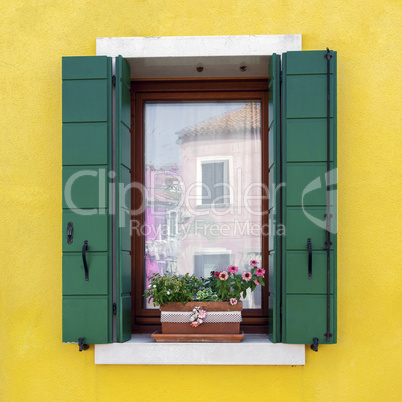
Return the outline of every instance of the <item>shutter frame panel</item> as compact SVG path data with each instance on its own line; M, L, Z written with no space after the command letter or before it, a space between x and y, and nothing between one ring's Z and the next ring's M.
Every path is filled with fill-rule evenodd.
M108 163L108 127L107 123L70 123L63 128L63 165L104 165ZM76 144L80 142L80 147L74 147L73 144Z
M282 180L286 185L282 192L283 223L286 228L286 234L283 238L281 252L283 268L282 299L282 343L313 343L313 338L318 338L320 344L326 344L325 334L327 330L327 254L323 249L326 241L325 218L326 209L327 135L327 60L324 51L286 52L282 57L283 79L281 93L281 121L282 127L281 168ZM328 343L337 343L336 293L336 256L337 252L336 229L336 192L330 192L330 209L334 217L331 221L331 229L330 276L331 280L330 295L330 329L332 336ZM336 52L331 52L330 70L331 74L330 87L331 94L330 103L330 162L331 170L337 168L336 144ZM307 241L308 237L312 240L313 257L312 279L308 279L308 258ZM310 183L320 177L320 182L316 181L312 191L303 197L303 192ZM312 219L323 222L319 227Z
M117 331L116 336L118 342L124 342L131 339L131 246L130 226L131 192L129 189L124 195L120 193L119 189L127 186L131 183L131 134L130 130L131 126L131 105L130 82L130 68L126 60L119 55L116 59L116 87L115 91L116 107L115 129L116 141L115 155L116 161L116 182L120 185L116 190L116 202L118 214L118 218L116 222L116 328Z
M111 216L109 212L107 174L111 168L111 156L112 152L111 133L112 112L111 105L111 59L103 56L91 57L64 57L62 63L63 90L62 94L63 158L63 248L63 342L78 342L78 338L84 338L84 343L91 344L112 342L112 334L111 263L112 259L111 246ZM84 171L94 173L76 179L72 185L71 197L74 204L74 208L67 204L67 190L64 186L74 174ZM87 257L89 276L89 280L85 281L82 253L84 240L88 241ZM67 226L70 221L73 225L73 239L71 245L67 241ZM99 184L105 187L99 195Z
M270 59L268 75L269 79L269 87L268 118L269 122L268 143L269 173L269 221L270 225L269 242L269 251L268 272L269 280L268 284L269 288L269 337L271 341L275 343L281 341L280 326L280 306L281 284L280 237L276 235L277 225L280 221L280 191L274 191L280 182L280 96L280 56L274 53Z

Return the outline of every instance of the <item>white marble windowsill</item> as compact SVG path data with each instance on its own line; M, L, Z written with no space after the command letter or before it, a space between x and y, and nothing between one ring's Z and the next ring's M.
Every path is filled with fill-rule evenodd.
M266 335L247 335L241 343L157 343L148 335L137 334L132 336L131 340L124 343L117 343L101 345L95 345L95 364L120 364L143 365L305 365L305 345L273 344Z

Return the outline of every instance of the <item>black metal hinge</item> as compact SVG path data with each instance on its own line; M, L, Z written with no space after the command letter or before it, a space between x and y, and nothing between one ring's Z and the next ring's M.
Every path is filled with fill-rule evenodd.
M113 315L116 315L117 313L117 307L116 303L113 303Z
M68 222L67 229L67 242L68 244L72 244L73 240L73 233L74 229L73 228L73 224L72 222Z
M113 75L112 78L112 86L115 87L116 87L116 75Z
M85 338L83 337L82 337L78 339L79 348L79 352L85 351L89 349L89 345L84 343Z

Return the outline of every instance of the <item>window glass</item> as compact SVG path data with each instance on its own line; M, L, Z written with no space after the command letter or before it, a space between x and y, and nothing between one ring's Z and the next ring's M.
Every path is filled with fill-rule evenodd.
M206 277L212 271L226 270L230 264L238 266L240 272L249 270L249 261L255 259L261 263L261 107L260 101L202 102L158 102L145 102L145 121L144 125L145 141L144 175L145 179L145 221L144 286L148 285L148 278L154 273L182 275L188 273ZM261 308L261 290L256 290L244 300L244 308ZM147 308L153 308L152 304L145 302Z

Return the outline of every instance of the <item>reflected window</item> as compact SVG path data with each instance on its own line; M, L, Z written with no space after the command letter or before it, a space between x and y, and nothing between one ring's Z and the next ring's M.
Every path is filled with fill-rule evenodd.
M210 205L229 204L229 187L230 185L228 175L228 159L220 161L209 161L200 159L198 168L201 170L202 194L201 201L201 205Z

